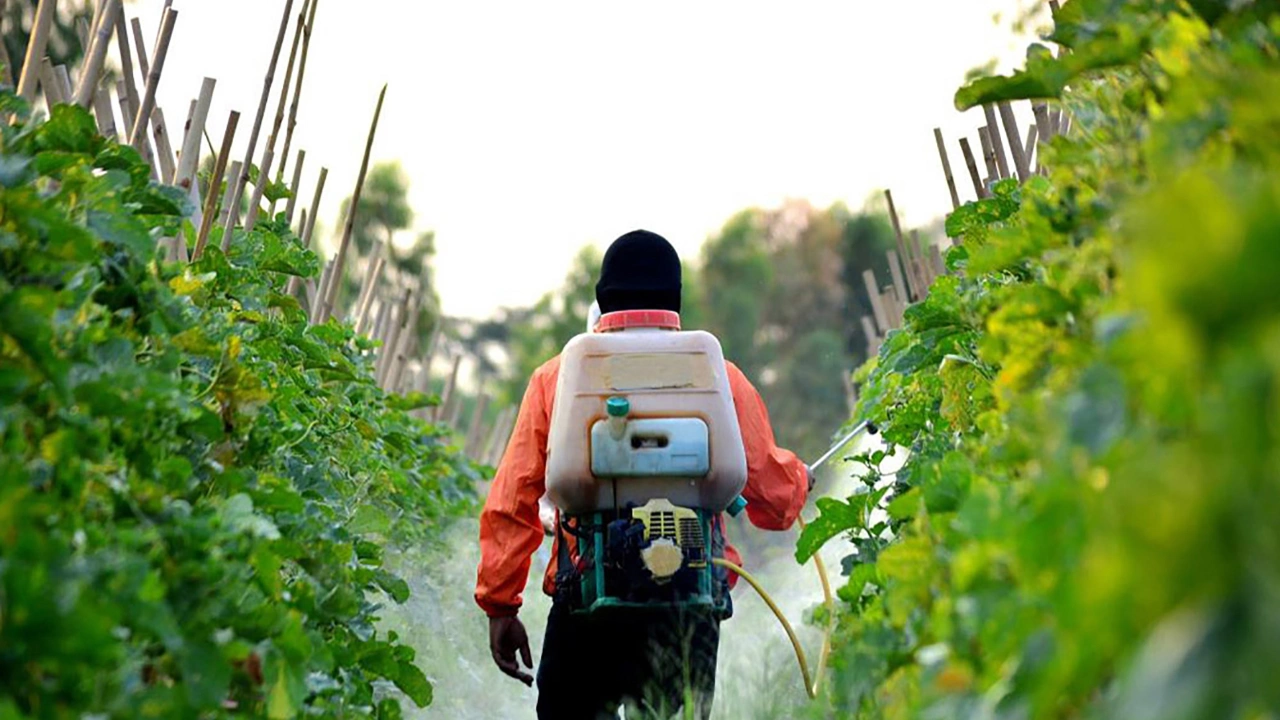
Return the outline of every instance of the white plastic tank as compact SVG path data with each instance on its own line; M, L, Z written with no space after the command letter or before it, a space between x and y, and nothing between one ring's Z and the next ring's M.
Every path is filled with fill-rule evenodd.
M675 313L644 311L604 315L597 331L572 338L562 352L549 434L546 473L547 497L565 513L578 514L642 503L654 498L665 498L678 506L716 511L725 510L744 488L747 476L745 453L721 347L714 335L701 331L680 331Z

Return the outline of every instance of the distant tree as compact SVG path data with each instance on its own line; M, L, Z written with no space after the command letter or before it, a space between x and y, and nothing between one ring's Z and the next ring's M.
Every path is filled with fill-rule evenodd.
M758 377L768 364L770 342L759 333L765 319L767 300L774 283L773 262L763 234L763 214L757 210L747 210L739 213L728 221L718 235L708 240L703 247L697 280L699 309L703 327L718 337L726 356L737 364L751 377Z
M886 253L895 247L894 233L887 215L877 212L851 213L843 207L837 207L836 211L843 219L841 280L846 289L844 311L847 321L844 325L844 334L848 350L859 366L866 358L866 349L868 342L859 320L862 315L872 315L872 306L863 278L863 271L870 269L882 280L891 277Z
M361 195L359 208L354 222L352 240L361 257L368 257L376 242L382 241L384 248L390 246L396 234L411 227L414 219L414 213L408 202L409 180L398 162L376 164L369 170ZM344 227L351 201L350 196L341 203L339 214Z
M364 185L353 224L351 249L355 258L343 279L342 294L348 301L359 296L361 284L371 263L382 257L385 262L380 287L413 288L424 295L418 323L420 348L425 350L433 328L440 320L440 301L434 286L431 261L435 254L435 232L422 232L409 244L397 243L397 237L413 225L415 214L408 200L409 180L399 162L377 163L370 169ZM338 228L345 228L352 198L347 196L340 205Z

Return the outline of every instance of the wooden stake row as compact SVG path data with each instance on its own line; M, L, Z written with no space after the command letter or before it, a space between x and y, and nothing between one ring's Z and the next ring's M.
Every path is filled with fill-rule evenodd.
M93 18L78 28L87 51L80 71L53 64L46 53L57 0L40 0L24 63L17 75L20 96L33 104L40 89L48 107L72 103L91 112L102 135L133 145L149 162L154 180L185 190L194 200L195 245L189 249L183 235L160 239L160 250L170 261L189 262L201 257L218 231L223 252L230 252L240 227L241 199L250 195L243 228L251 231L262 213L267 182L283 183L289 160L293 159L285 217L292 225L295 211L300 212L299 238L311 248L329 169L320 167L309 206L299 200L307 152L292 149L303 84L319 0L301 0L301 10L294 16L294 0L286 0L243 159L232 160L230 155L241 126L242 112L233 109L225 120L207 188L201 189L197 179L203 140L210 136L210 110L218 81L205 77L197 95L190 100L179 137L173 137L156 99L180 14L166 2L150 52L139 18L126 18L124 0L100 0ZM443 338L438 322L425 355L419 354L419 319L426 291L421 278L416 285L396 277L398 288L383 289L386 279L397 275L381 256L367 263L360 294L352 305L344 305L341 290L350 259L354 226L387 89L382 87L364 149L359 175L336 255L326 261L320 283L291 277L285 292L304 295L310 321L319 324L339 315L379 342L372 356L375 380L386 393L429 389L432 365ZM488 395L481 394L468 419L464 448L476 461L496 463L515 422L515 408L502 409L493 425L484 425ZM441 405L415 413L420 418L457 427L463 404L457 388L461 359L456 356ZM102 75L114 40L122 77L113 86L103 86ZM271 94L279 84L274 114L264 147L258 147ZM294 28L282 82L274 81L290 24ZM258 157L257 182L248 189ZM281 134L284 148L276 154ZM273 201L266 211L275 214Z

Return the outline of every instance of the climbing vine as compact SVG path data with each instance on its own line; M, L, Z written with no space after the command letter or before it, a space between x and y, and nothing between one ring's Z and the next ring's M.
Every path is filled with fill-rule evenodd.
M388 397L372 382L367 342L336 321L312 327L284 286L290 276L316 277L319 262L279 217L237 233L226 255L213 244L191 265L164 263L155 251L159 239L193 231L185 194L150 181L150 170L135 150L101 138L88 112L58 105L47 120L36 119L11 91L0 89L0 144L0 718L399 717L401 696L422 707L430 703L433 687L414 663L414 650L375 628L380 606L408 598L408 584L382 566L384 547L429 542L446 522L472 508L478 470L448 445L443 430L410 417L408 411L436 400L422 395Z
M991 197L963 206L947 218L948 233L962 241L946 258L953 275L938 282L866 369L857 416L879 422L887 441L910 453L882 518L862 510L880 498L864 495L828 503L800 540L797 557L803 561L825 540L846 531L861 544L848 562L827 701L842 715L871 718L967 717L1255 718L1280 711L1280 689L1273 672L1280 659L1280 536L1273 518L1280 512L1280 192L1280 17L1274 3L1071 0L1056 13L1053 40L1069 53L1032 46L1025 69L1009 77L979 79L957 93L960 108L1007 99L1051 98L1072 114L1073 128L1044 149L1045 175L997 184Z

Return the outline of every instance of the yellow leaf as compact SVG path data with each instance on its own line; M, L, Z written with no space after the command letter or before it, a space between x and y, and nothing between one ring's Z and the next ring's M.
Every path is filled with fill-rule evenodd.
M169 284L174 293L180 296L185 296L192 295L199 291L208 282L216 277L216 274L211 272L198 275L193 275L188 268L184 271L183 275L172 279Z

